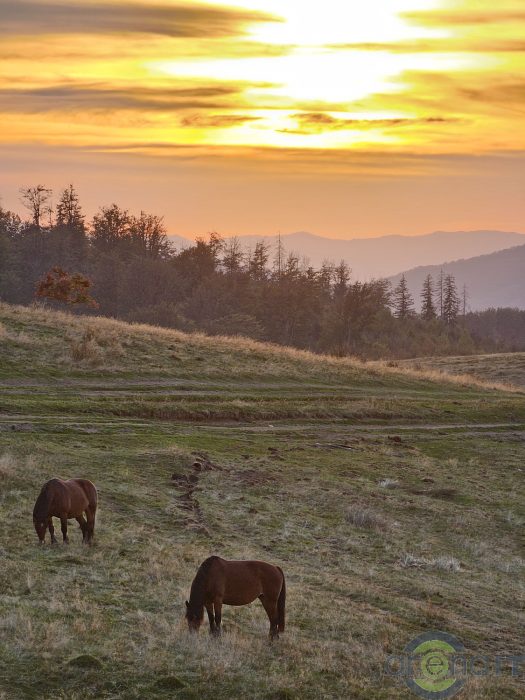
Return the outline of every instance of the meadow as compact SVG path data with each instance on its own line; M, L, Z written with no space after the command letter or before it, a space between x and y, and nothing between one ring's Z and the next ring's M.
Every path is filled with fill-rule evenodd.
M384 673L385 660L423 630L444 630L461 638L470 654L523 654L525 393L500 375L491 384L467 375L449 376L432 367L427 370L323 357L240 339L215 338L51 311L0 304L0 699L63 698L258 698L272 700L339 698L382 700L410 697L404 684ZM264 559L283 567L287 581L287 630L276 643L269 644L267 618L260 604L223 610L224 637L211 639L204 626L198 636L189 635L183 616L190 585L199 563L209 555ZM70 523L70 546L39 547L30 514L42 483L53 476L84 476L98 484L100 503L94 547L83 547L76 523ZM523 697L525 684L505 667L501 676L470 679L464 697L480 700Z
M400 366L426 371L431 370L458 375L468 374L484 381L501 382L516 386L525 387L525 353L521 352L513 353L499 353L452 357L436 357L422 358L415 360L405 360L400 362Z

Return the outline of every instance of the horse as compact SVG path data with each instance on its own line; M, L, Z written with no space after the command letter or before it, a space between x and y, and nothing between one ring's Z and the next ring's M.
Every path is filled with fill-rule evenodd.
M286 590L284 573L280 567L261 561L230 561L212 555L201 564L191 585L190 600L186 602L186 618L190 632L197 632L204 618L204 607L207 611L211 635L221 635L221 619L222 605L239 606L249 604L259 598L268 616L270 623L270 640L278 638L280 632L285 632L285 612Z
M97 489L91 481L84 479L73 479L65 480L54 478L44 484L34 506L33 515L33 523L41 545L44 544L47 527L51 536L51 543L56 544L57 540L54 534L53 517L60 519L64 544L69 544L69 539L67 533L68 519L76 518L82 531L83 543L90 545L93 540L97 502ZM82 516L85 511L86 519Z

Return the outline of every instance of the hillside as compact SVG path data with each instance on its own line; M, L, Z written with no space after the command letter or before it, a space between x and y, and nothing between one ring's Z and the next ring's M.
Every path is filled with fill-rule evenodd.
M460 637L469 654L520 654L524 619L516 604L522 594L523 465L525 433L525 394L461 377L317 356L239 339L211 338L119 322L0 304L0 526L4 534L0 549L0 697L4 700L115 698L300 700L352 698L359 700L400 700L407 697L407 686L383 673L385 660L423 631L439 629ZM224 636L214 640L203 627L198 636L189 635L182 617L191 582L199 563L209 555L268 560L282 567L287 578L287 628L278 643L267 643L267 620L260 604L223 609ZM30 515L41 485L52 476L84 476L98 484L100 505L93 548L84 548L76 522L70 522L71 545L38 547ZM468 700L522 697L523 685L506 667L503 675L468 680Z
M419 358L412 360L406 360L399 362L400 366L414 369L446 372L455 375L462 375L466 373L483 381L508 383L516 386L525 387L525 353L501 353L484 355L451 357L439 357Z
M319 268L326 259L336 262L344 259L351 268L355 278L364 281L374 278L388 277L416 266L441 264L448 261L482 255L525 243L525 234L499 231L458 231L456 232L435 232L430 234L417 236L406 236L394 235L369 238L334 239L305 232L299 232L282 235L281 240L287 252L295 252L301 257L306 256L315 268ZM245 248L253 248L257 240L266 240L274 249L277 240L276 236L259 237L246 235L238 237ZM190 244L174 236L173 241L179 247Z
M417 305L419 305L419 298L423 281L429 273L437 280L442 268L444 273L454 275L460 288L466 284L468 292L468 307L473 311L494 307L507 307L525 309L525 249L525 245L521 245L487 255L442 264L411 269L404 273ZM398 283L401 274L390 278L394 285Z

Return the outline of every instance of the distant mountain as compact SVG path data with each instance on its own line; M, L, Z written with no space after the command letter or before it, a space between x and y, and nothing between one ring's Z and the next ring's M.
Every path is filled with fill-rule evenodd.
M494 307L509 307L525 309L525 244L490 254L438 265L419 267L409 270L405 274L409 288L414 297L418 309L419 307L419 297L423 281L429 273L436 280L442 268L445 274L451 273L456 279L459 291L466 285L468 294L468 307L474 311ZM401 274L389 278L394 285L398 284Z
M525 234L521 233L497 231L459 231L457 232L439 232L418 236L391 235L376 238L332 239L304 232L282 235L281 239L286 251L296 253L309 259L311 265L317 268L326 260L337 262L344 259L352 269L354 278L362 280L390 276L407 269L422 265L434 265L453 260L487 254L500 250L525 243ZM277 236L259 236L245 235L237 237L245 247L253 247L257 241L264 240L275 247ZM187 240L174 235L175 242L178 247L190 244Z
M170 242L174 245L177 250L180 250L189 247L194 244L194 241L178 235L169 235Z

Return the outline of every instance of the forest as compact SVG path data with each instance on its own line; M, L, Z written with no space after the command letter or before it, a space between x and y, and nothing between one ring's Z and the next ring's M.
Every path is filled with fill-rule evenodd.
M94 314L215 335L238 335L338 356L353 355L366 359L396 359L433 355L453 355L525 349L525 311L504 308L472 313L468 311L468 291L450 275L426 279L421 290L421 312L417 314L404 277L394 289L386 280L357 281L347 263L327 261L317 270L293 251L286 251L279 240L274 250L262 241L246 251L235 238L224 239L215 232L178 251L170 243L162 217L144 212L135 215L115 204L101 207L88 222L73 184L64 189L52 207L52 191L42 185L20 189L20 199L27 212L26 218L0 207L0 300L18 304L43 303L59 307L58 296L48 293L56 270L65 278L73 276L82 280L88 295L75 301L95 300L97 303L70 303L76 313Z

